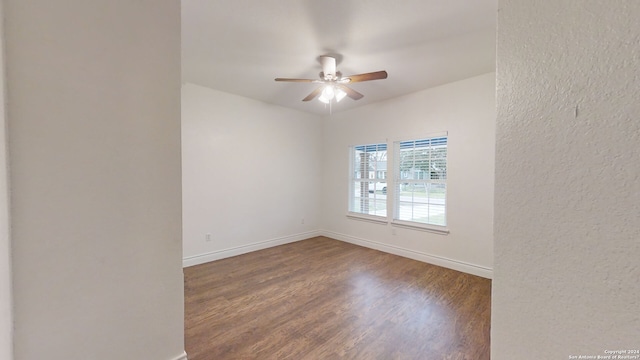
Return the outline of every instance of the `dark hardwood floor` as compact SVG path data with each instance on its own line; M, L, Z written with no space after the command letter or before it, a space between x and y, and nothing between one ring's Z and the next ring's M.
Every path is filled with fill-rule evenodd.
M489 359L490 307L491 280L322 237L302 241L196 266L185 268L185 335L186 349L190 360L251 359L426 359L470 360Z

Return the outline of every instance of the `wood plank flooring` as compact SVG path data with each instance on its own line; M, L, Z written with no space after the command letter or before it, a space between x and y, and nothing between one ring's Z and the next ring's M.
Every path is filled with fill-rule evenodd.
M186 349L190 360L251 359L416 359L478 360L489 359L490 307L491 280L322 237L310 239L196 266L185 268L185 335Z

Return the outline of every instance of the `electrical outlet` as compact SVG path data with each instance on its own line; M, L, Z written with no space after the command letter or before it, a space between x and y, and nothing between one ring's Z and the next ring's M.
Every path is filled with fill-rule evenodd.
M209 242L210 240L211 242L212 237L211 233L207 233L205 236L205 241Z
M305 220L303 217L301 220L301 224L305 224Z
M397 235L396 230L396 228L392 228L392 235Z

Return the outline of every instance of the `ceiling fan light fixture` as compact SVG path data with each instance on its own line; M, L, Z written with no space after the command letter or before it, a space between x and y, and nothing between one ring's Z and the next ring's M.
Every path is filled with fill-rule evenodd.
M328 55L324 55L319 58L323 70L319 73L320 79L279 78L275 78L275 81L292 82L306 82L319 84L323 84L316 88L301 101L308 102L316 98L322 102L330 105L334 99L339 102L346 97L356 100L363 98L363 95L345 84L375 80L386 79L388 75L385 70L358 74L343 77L341 72L336 71L336 58Z
M329 85L325 86L320 97L319 98L320 101L326 104L327 104L336 96L335 91L332 85Z
M346 92L339 88L335 90L335 97L337 102L340 102L347 94Z
M322 94L325 98L329 99L333 99L335 95L335 90L333 86L331 85L327 85L323 90Z

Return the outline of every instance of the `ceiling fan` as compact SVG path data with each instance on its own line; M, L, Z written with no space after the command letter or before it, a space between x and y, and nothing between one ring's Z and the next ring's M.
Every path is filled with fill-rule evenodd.
M333 56L320 56L320 62L322 66L322 72L319 73L320 79L306 79L284 78L276 78L275 81L294 82L306 82L322 84L301 101L309 101L320 95L319 100L329 105L334 98L338 102L347 96L355 100L361 99L364 95L345 85L346 84L387 78L387 71L381 71L352 75L343 77L339 71L336 71L336 60Z

